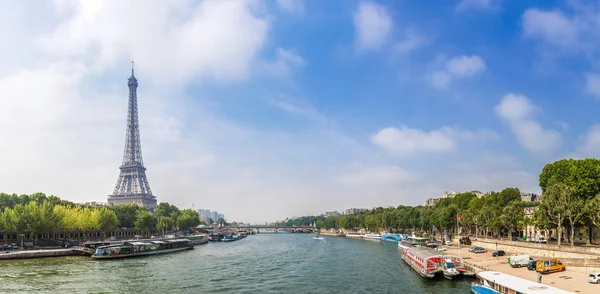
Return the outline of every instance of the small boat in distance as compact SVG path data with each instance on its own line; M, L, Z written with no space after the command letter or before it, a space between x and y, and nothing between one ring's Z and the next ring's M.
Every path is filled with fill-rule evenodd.
M347 233L345 236L345 237L350 238L354 238L358 239L363 238L363 234L357 233Z
M173 239L169 240L151 240L127 241L121 244L109 245L97 247L95 253L90 257L97 259L114 259L159 254L168 253L192 249L194 246L190 240L184 239Z
M236 241L242 238L237 235L225 235L221 241L225 242L229 242Z
M364 236L363 234L363 239L368 240L377 241L381 240L381 235L377 234L365 234Z
M318 240L324 240L326 239L320 236L314 236L313 239Z

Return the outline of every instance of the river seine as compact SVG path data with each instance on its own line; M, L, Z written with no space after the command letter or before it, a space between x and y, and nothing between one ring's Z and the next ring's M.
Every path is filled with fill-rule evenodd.
M235 242L222 242L199 245L193 250L163 255L117 260L94 260L88 257L67 257L0 262L0 292L5 293L206 293L210 292L233 293L456 293L470 293L470 281L463 280L451 281L443 279L427 280L420 277L400 259L400 252L396 244L324 236L325 240L314 240L311 234L260 233Z

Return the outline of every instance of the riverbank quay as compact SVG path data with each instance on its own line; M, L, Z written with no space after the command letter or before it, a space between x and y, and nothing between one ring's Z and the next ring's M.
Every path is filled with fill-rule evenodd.
M37 258L58 257L82 255L70 249L41 249L39 250L21 250L11 251L7 253L2 251L0 254L0 260L30 259Z
M498 250L503 250L507 252L511 252L530 255L537 258L559 258L570 270L588 274L594 272L600 272L600 247L594 246L579 246L571 247L568 245L563 245L560 247L554 244L548 244L527 242L487 239L478 238L472 240L471 248L476 246L485 248L491 252Z
M532 281L537 282L537 272L527 269L526 267L516 268L511 267L507 261L511 254L517 253L515 252L506 251L507 256L497 257L492 257L492 251L477 254L469 252L468 248L473 246L465 247L461 247L460 252L460 256L469 267L476 273L483 271L495 271L511 275ZM588 282L588 274L575 271L569 269L570 267L566 266L567 271L542 275L542 284L546 284L564 290L579 293L600 293L600 285L596 284L592 284ZM449 254L459 255L459 249L453 245L446 248Z
M323 231L318 233L321 235L326 236L345 237L345 234L343 233L337 232L333 232Z

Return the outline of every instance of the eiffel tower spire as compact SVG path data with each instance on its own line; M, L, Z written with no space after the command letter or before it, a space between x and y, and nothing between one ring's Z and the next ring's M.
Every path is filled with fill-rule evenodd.
M109 205L135 204L146 207L153 212L157 202L156 198L152 193L145 172L146 169L143 164L140 137L138 112L137 97L137 92L138 82L134 75L133 61L132 64L132 74L128 81L129 93L127 117L127 124L125 146L123 158L119 176L112 195L107 196Z

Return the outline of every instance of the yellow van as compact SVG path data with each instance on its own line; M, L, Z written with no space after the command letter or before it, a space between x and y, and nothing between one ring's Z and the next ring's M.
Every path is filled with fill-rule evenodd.
M565 265L558 259L550 259L548 260L543 260L537 261L536 266L536 271L545 274L557 272L565 271L566 269Z

